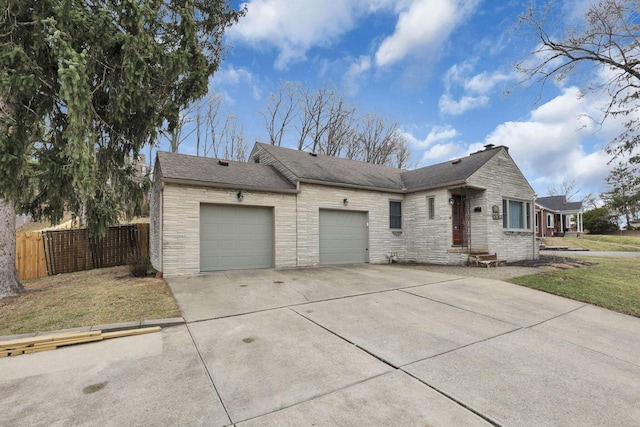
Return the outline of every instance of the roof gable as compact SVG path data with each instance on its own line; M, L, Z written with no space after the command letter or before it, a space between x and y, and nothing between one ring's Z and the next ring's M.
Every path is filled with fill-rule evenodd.
M295 191L296 187L271 166L253 163L231 161L166 152L158 152L156 164L160 166L162 173L157 178L166 182L180 182L210 186L251 188L272 191Z
M399 191L403 189L400 169L320 154L313 154L298 150L280 147L257 142L251 156L254 160L259 159L262 153L266 153L274 158L299 180L319 182Z
M490 160L499 153L503 151L505 147L496 147L477 152L465 157L433 165L410 171L404 172L402 178L408 190L413 190L435 188L453 184L463 183Z

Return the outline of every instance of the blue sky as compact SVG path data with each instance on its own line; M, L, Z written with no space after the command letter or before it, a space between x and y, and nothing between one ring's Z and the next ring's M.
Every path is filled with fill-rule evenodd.
M224 96L223 111L235 113L250 147L254 141L269 142L261 112L267 104L267 98L284 81L294 81L313 89L325 86L330 79L359 113L376 113L396 120L411 148L413 165L419 167L466 155L489 143L508 146L512 156L539 195L547 195L547 187L574 180L584 193L598 194L606 189L604 182L610 168L603 146L622 130L621 123L609 119L602 126L598 122L606 97L596 93L580 93L579 85L592 78L605 78L606 70L592 69L590 77L583 75L541 86L530 83L520 84L521 78L513 66L536 47L536 41L517 29L518 16L525 12L528 2L475 0L251 0L245 3L234 2L235 7L246 3L248 13L238 24L227 31L227 41L231 46L220 69L212 79L211 91ZM563 25L578 25L588 3L580 0L562 2L560 9ZM195 146L189 141L180 147L180 152L195 153ZM295 138L291 133L282 145L293 147Z

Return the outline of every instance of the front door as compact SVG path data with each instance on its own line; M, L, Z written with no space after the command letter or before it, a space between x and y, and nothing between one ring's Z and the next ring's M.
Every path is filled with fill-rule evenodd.
M452 198L453 202L452 207L452 224L453 246L466 246L466 219L465 196L453 195Z

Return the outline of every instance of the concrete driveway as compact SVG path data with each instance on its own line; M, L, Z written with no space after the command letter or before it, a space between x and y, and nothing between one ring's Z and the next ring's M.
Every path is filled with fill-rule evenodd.
M107 341L0 360L0 397L4 421L12 425L172 425L242 426L501 425L507 426L586 425L637 426L640 418L640 319L495 280L456 276L396 265L362 265L288 270L237 271L167 279L188 324L165 329L161 333Z

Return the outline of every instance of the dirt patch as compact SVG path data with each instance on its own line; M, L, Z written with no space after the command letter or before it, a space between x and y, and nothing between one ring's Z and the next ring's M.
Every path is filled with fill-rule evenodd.
M587 266L595 265L595 263L590 262L574 258L551 255L542 255L536 260L527 260L509 263L510 266L531 267L545 267L564 270L572 268L577 268Z
M546 271L576 268L594 265L594 263L572 258L548 255L543 255L537 260L528 260L516 262L510 262L505 266L486 268L470 266L434 265L425 264L421 265L415 264L412 267L445 274L501 280L508 280L512 278L536 274Z
M182 316L169 287L163 279L155 279L151 277L131 277L127 266L122 266L71 273L24 281L26 291L17 296L0 300L0 336L36 332L40 332L103 324L176 317Z

